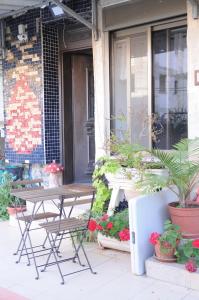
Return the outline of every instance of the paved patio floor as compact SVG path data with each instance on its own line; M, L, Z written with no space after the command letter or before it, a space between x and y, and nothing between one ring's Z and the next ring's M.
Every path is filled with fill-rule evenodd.
M41 277L38 281L34 279L35 275L33 266L27 267L24 259L20 264L15 264L15 256L12 254L16 247L19 236L17 228L9 226L8 222L0 222L0 300L22 300L24 299L35 300L101 300L176 300L180 299L187 300L199 300L199 293L185 288L169 284L156 280L151 279L144 276L135 276L131 273L130 264L130 254L109 250L100 250L97 245L92 243L85 245L95 272L96 270L98 275L93 275L88 271L76 274L66 278L66 285L60 285L60 278L55 266L49 267L45 273L41 273ZM66 271L70 271L74 268L74 264L70 262L62 263L62 269ZM71 250L71 246L68 242L63 244L62 251L66 252ZM42 238L42 231L35 231L34 241Z

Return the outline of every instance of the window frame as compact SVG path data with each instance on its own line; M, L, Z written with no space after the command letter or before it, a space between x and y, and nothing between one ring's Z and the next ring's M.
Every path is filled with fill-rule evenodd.
M178 17L158 22L151 23L147 25L143 25L115 31L112 32L110 40L110 101L110 123L111 133L114 127L113 124L114 120L112 119L113 115L114 101L114 78L115 74L114 61L114 44L119 41L128 40L128 56L130 59L130 40L131 36L137 33L141 33L143 32L147 34L147 42L148 56L147 54L148 62L148 115L152 116L154 109L154 100L153 89L154 91L153 82L153 60L152 35L154 31L160 31L165 29L169 29L181 27L187 27L187 18L183 16L184 17ZM130 62L128 67L127 86L127 103L131 102L130 101ZM150 149L153 147L151 127L150 125L149 132L149 139L148 144ZM131 135L131 129L129 125L130 124L129 117L130 114L127 106L127 129Z

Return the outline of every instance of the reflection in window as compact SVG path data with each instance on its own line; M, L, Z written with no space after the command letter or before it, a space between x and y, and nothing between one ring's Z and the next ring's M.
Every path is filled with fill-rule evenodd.
M147 37L147 32L142 32L140 33L132 34L131 36L114 42L113 53L113 91L112 114L115 118L112 124L112 128L117 136L119 138L123 137L127 130L131 143L140 143L148 148L149 144L149 133L150 127L148 123L148 60Z
M165 149L169 149L182 138L187 137L187 56L186 33L186 28L177 28L154 32L153 35L153 99L154 101L153 106L155 118L153 125L152 130L160 132L154 136L153 143L154 147ZM158 131L159 127L162 129Z

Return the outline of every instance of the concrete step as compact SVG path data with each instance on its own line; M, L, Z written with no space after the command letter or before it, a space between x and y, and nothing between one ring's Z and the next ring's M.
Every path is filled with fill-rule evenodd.
M152 258L147 259L145 263L146 265L146 272L147 276L156 279L177 285L199 291L199 269L197 272L193 273L188 272L183 264L173 263L165 263L157 261L155 258L151 257Z

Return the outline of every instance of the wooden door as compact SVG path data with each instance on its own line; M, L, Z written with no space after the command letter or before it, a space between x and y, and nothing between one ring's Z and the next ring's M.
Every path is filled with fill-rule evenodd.
M92 55L76 54L72 56L72 90L73 124L73 169L74 181L81 182L85 182L90 180L94 165L95 155L95 149L94 126L94 91L93 74L93 70Z

